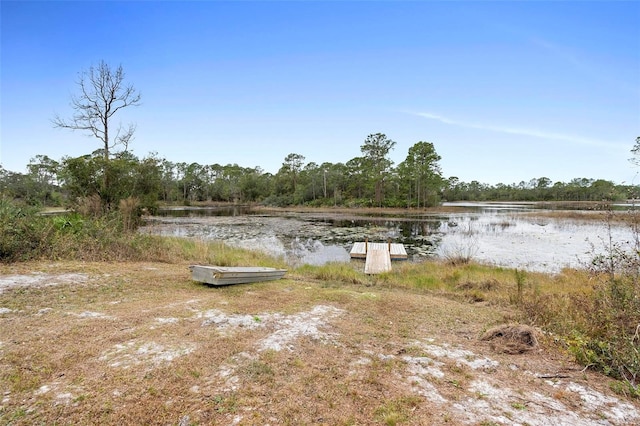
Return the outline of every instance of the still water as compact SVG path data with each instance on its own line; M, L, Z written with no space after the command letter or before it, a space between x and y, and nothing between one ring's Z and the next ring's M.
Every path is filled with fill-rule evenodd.
M149 218L141 231L154 234L223 241L230 245L263 251L282 258L292 266L303 264L322 264L333 261L350 262L349 252L354 242L361 241L404 243L410 261L457 256L470 257L477 261L498 266L519 268L532 271L557 272L566 267L583 267L598 253L602 253L610 234L617 242L631 241L632 233L622 225L614 226L609 230L604 222L596 220L559 219L532 215L534 207L527 204L460 203L448 205L450 212L433 214L414 213L392 216L368 216L340 213L288 213L260 214L246 207L237 207L188 209L169 209Z

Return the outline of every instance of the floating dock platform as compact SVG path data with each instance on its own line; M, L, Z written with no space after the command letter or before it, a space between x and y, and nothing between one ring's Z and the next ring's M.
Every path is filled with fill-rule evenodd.
M392 260L406 260L408 257L407 253L403 244L393 243L371 243L366 241L364 242L355 242L350 252L350 257L364 259L367 257L367 252L371 250L384 250L388 251Z
M365 274L376 274L389 271L391 270L391 260L404 260L408 258L406 251L403 244L391 243L370 243L367 241L354 243L350 253L350 257L358 259L366 259L365 264Z

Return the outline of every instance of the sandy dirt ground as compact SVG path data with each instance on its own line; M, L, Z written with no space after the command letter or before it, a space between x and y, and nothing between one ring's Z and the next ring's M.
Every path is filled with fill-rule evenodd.
M277 282L212 289L190 281L184 265L146 264L116 265L55 264L3 267L0 280L0 424L226 424L230 425L327 424L568 425L640 425L639 401L612 392L612 380L576 365L554 345L545 342L525 354L511 355L494 351L491 344L478 339L483 330L509 317L488 305L471 305L432 295L410 294L389 289L329 286L291 276Z

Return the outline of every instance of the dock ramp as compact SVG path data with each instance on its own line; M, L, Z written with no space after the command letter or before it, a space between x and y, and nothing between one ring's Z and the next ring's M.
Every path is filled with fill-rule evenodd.
M350 253L350 258L365 259L365 274L375 274L385 272L391 270L391 260L403 260L409 258L403 244L390 243L370 243L367 241L354 243Z
M390 253L388 249L384 248L385 249L374 249L368 250L366 255L365 266L364 270L365 274L377 274L385 272L391 271L391 257Z

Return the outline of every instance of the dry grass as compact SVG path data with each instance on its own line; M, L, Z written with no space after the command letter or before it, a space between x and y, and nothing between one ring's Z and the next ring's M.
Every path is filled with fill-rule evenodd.
M494 327L488 330L481 336L481 340L491 342L492 348L499 352L514 354L519 354L530 351L538 347L538 337L540 333L532 327L526 325L516 324L508 324Z
M566 220L586 222L609 222L619 224L623 224L632 225L638 222L638 206L629 205L628 210L612 210L605 205L596 205L590 210L555 210L535 211L518 214L525 217L540 218L550 218L558 220Z
M399 268L413 277L403 284L395 273L362 282L340 283L339 272L332 275L333 285L309 276L309 271L294 271L281 281L213 288L190 281L186 263L40 263L0 265L0 280L22 275L48 277L35 285L0 288L0 405L0 423L5 424L290 424L354 425L359 424L489 424L501 415L519 415L514 405L520 388L527 399L530 392L552 396L560 389L524 373L576 368L552 346L531 351L525 359L492 352L490 345L478 339L487 328L507 322L514 314L506 304L475 303L445 294L446 287L463 285L462 292L473 289L485 292L504 292L509 271L489 282L487 270L473 264L461 269L439 265L403 265ZM574 381L606 392L607 380L589 372L575 375ZM566 390L567 409L581 400L576 392ZM411 284L430 274L437 274L434 283ZM54 280L59 275L83 277L72 283ZM580 407L577 418L592 418L588 408ZM546 408L548 416L575 416ZM486 393L495 388L503 391L495 400ZM613 424L620 424L614 414L604 412ZM496 406L479 408L483 398ZM504 398L504 389L511 387L515 390ZM526 415L546 415L532 411Z

